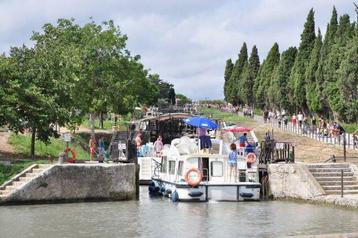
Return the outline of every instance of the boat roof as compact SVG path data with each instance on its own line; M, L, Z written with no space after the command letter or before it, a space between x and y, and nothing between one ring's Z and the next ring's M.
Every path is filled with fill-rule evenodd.
M173 119L184 119L193 116L192 114L188 113L165 113L167 114L163 114L156 116L151 116L143 118L139 120L135 121L136 123L148 121L155 120L159 121L163 121Z

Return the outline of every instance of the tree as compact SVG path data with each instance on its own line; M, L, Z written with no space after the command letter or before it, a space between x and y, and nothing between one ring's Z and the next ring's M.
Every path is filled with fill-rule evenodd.
M247 47L245 42L244 42L240 50L237 61L236 61L230 78L229 91L230 102L235 105L239 104L240 103L239 99L240 91L239 85L240 77L243 71L244 66L247 62L248 55L247 52Z
M315 43L311 53L310 59L306 72L306 97L308 109L312 112L318 111L320 108L320 103L317 99L316 94L317 94L316 90L317 86L316 73L318 66L320 58L320 54L322 46L322 38L320 30L318 28L318 34L315 40Z
M176 94L177 102L178 105L183 106L183 105L191 103L192 101L191 99L182 94Z
M293 89L289 87L289 82L290 74L296 58L297 52L297 47L291 47L282 53L280 62L273 76L273 89L272 87L273 92L276 92L275 103L274 101L274 106L281 109L285 109L287 111L292 113L294 110L292 107L292 101Z
M229 93L230 89L229 90L230 83L229 83L232 73L234 66L231 59L229 59L226 61L226 65L224 75L224 92L225 100L228 101L230 100L230 97Z
M23 132L26 128L32 132L31 156L35 156L35 137L47 143L51 136L58 136L53 126L57 125L62 126L79 123L86 113L104 113L108 111L123 114L133 111L134 107L140 103L155 102L159 90L149 76L148 72L140 62L140 56L131 56L126 47L127 36L121 34L119 29L111 20L99 25L93 22L86 24L82 27L74 23L74 19L59 19L56 25L44 24L42 33L34 33L31 38L34 43L34 48L20 47L15 47L11 49L9 58L1 58L0 63L1 88L0 97L6 96L5 104L0 105L0 112L12 112L4 117L0 117L0 124L8 124L10 128L16 132Z
M269 92L268 92L271 85L271 78L272 78L275 67L279 64L280 58L279 47L277 43L274 43L262 65L258 73L257 79L255 80L254 89L256 106L262 109L265 107L269 106L268 102L267 102ZM272 90L270 93L274 93Z
M257 77L260 66L260 62L256 45L254 45L252 49L248 63L244 67L243 74L242 72L243 83L242 92L241 96L244 103L251 106L254 104L254 100L253 89L256 77Z
M294 98L295 108L298 110L302 110L307 111L306 93L305 76L306 69L308 65L310 58L311 52L313 48L315 40L315 31L314 12L312 8L308 15L305 23L303 32L301 35L301 40L294 66L293 67L291 76L290 80L293 87Z
M327 64L327 60L330 53L331 48L334 43L334 40L338 25L337 14L336 8L333 6L332 14L330 22L327 26L326 32L321 50L320 54L320 58L316 73L315 75L316 79L316 92L315 96L314 101L321 103L317 104L318 108L316 108L316 112L324 116L328 117L331 110L328 103L328 100L324 92L325 83L327 76L326 72L328 68Z

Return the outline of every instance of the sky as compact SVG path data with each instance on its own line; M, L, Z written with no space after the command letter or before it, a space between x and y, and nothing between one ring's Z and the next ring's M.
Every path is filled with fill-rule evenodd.
M321 29L323 33L330 18L333 5L335 5L339 15L347 13L355 20L353 0L199 0L103 0L99 1L83 0L0 0L0 52L8 52L11 46L31 45L30 37L33 31L41 31L41 26L47 23L55 23L58 18L75 18L77 23L84 24L90 21L90 16L98 23L111 19L120 27L122 33L128 36L127 48L131 51L132 55L141 55L141 62L153 73L158 73L162 79L173 84L177 93L181 93L195 100L202 99L223 99L223 92L225 61L230 58L235 62L239 51L244 41L248 44L249 54L253 45L258 47L261 63L274 42L278 42L281 52L291 46L298 46L304 23L310 7L315 9L316 27Z

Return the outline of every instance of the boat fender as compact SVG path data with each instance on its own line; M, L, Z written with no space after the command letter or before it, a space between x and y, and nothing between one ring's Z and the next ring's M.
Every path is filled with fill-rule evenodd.
M179 196L177 192L178 191L174 191L171 196L171 197L172 202L178 202L179 200Z
M243 192L244 193L240 193L240 196L244 198L250 198L254 196L255 195L251 193L247 193Z
M189 196L194 197L199 197L203 195L203 192L199 191L192 191L188 193Z

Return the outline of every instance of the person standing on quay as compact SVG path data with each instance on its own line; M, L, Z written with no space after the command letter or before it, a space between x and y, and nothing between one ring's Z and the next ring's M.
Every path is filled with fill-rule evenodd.
M94 159L95 152L96 146L96 140L94 135L92 135L89 141L90 155L90 160L93 161Z
M297 116L298 121L300 129L301 127L302 129L302 127L304 116L301 111L300 111Z

